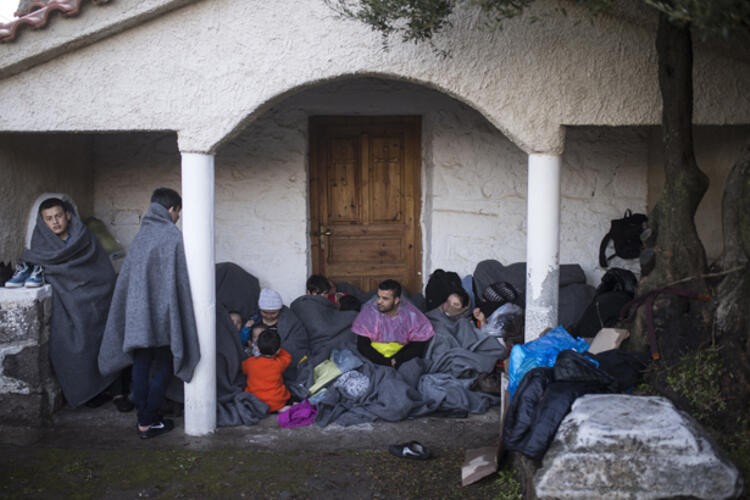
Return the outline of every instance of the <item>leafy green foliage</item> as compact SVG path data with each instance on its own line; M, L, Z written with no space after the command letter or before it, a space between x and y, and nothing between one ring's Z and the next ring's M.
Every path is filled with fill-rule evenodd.
M719 36L725 39L735 36L739 36L747 40L750 33L750 3L746 0L641 0L646 4L667 15L672 22L679 24L689 24L692 28L703 36Z
M451 17L460 7L478 7L484 16L485 25L491 29L500 29L503 21L521 15L535 0L323 0L331 7L345 17L361 21L383 35L384 44L391 35L400 34L403 41L426 42L430 43L435 35L451 25ZM720 36L726 39L737 36L742 40L750 40L750 3L746 0L640 0L641 5L652 8L667 15L672 22L679 24L688 24L702 36ZM585 6L592 18L611 11L615 0L569 0L569 3ZM563 15L567 14L563 1L553 11ZM532 16L531 23L537 19Z
M496 500L521 500L523 497L520 483L515 478L511 470L500 470L498 473L498 477L495 482L498 489L498 491L494 498Z
M721 393L720 383L722 376L723 369L718 347L712 346L706 349L689 353L681 357L679 363L668 369L666 377L667 382L671 388L691 405L693 409L693 415L700 421L706 423L707 419L726 409L726 404Z
M413 41L417 42L429 40L438 32L450 24L448 19L456 5L456 1L440 0L325 0L327 4L344 16L361 21L387 37L397 32L401 32L403 41Z

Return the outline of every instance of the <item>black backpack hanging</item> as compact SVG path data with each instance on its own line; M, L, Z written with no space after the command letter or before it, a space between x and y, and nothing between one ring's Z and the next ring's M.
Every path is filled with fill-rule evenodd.
M630 209L626 209L623 219L612 219L610 231L605 235L600 244L599 261L601 267L608 268L608 261L616 255L624 259L633 259L638 258L643 247L641 239L641 235L648 220L647 215L638 213L633 214ZM616 253L608 257L604 254L610 239L613 241Z

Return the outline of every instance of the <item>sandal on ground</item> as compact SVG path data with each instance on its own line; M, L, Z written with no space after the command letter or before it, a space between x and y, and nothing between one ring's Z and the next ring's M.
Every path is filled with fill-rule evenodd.
M119 412L129 412L133 410L135 406L126 396L122 395L118 395L113 398L113 403Z
M159 422L150 426L146 431L139 431L139 437L142 439L148 439L153 438L170 431L174 428L174 422L169 419L164 419Z
M391 445L389 448L389 452L396 457L423 460L431 458L432 454L430 450L417 441L412 441L407 443Z

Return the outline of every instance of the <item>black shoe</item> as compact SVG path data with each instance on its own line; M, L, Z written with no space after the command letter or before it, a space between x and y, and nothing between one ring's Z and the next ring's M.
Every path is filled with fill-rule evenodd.
M101 393L96 396L85 403L85 406L92 408L97 408L110 401L112 398L109 394Z
M126 396L122 395L118 395L113 398L113 403L119 412L129 412L133 410L135 406Z
M407 443L392 445L389 448L389 452L396 457L420 460L425 460L432 457L431 451L420 443L416 441L412 441Z
M153 438L170 431L174 428L174 422L169 419L164 419L159 422L150 426L148 430L144 431L139 431L139 435L141 439L148 439Z

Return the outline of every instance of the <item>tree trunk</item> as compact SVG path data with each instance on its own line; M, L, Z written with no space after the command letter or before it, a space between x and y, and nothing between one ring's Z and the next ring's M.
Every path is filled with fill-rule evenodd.
M705 294L706 286L702 277L706 269L705 250L698 236L694 221L696 210L708 187L708 177L698 168L694 154L692 132L692 44L689 26L671 24L664 14L660 14L656 43L660 89L663 103L662 126L664 152L665 184L659 200L649 218L655 233L655 266L653 271L640 281L639 295L655 292L679 281L679 291ZM665 292L658 295L653 307L659 357L667 367L677 362L682 354L695 351L709 340L711 312L705 303ZM634 346L647 345L645 311L641 306L634 333Z
M722 226L724 237L723 253L717 264L717 271L724 273L716 289L716 299L718 303L715 316L715 329L716 341L720 348L719 353L725 368L720 385L723 399L727 402L727 414L732 415L741 415L746 412L750 401L750 198L750 145L748 145L740 158L734 165L726 182L722 203Z

